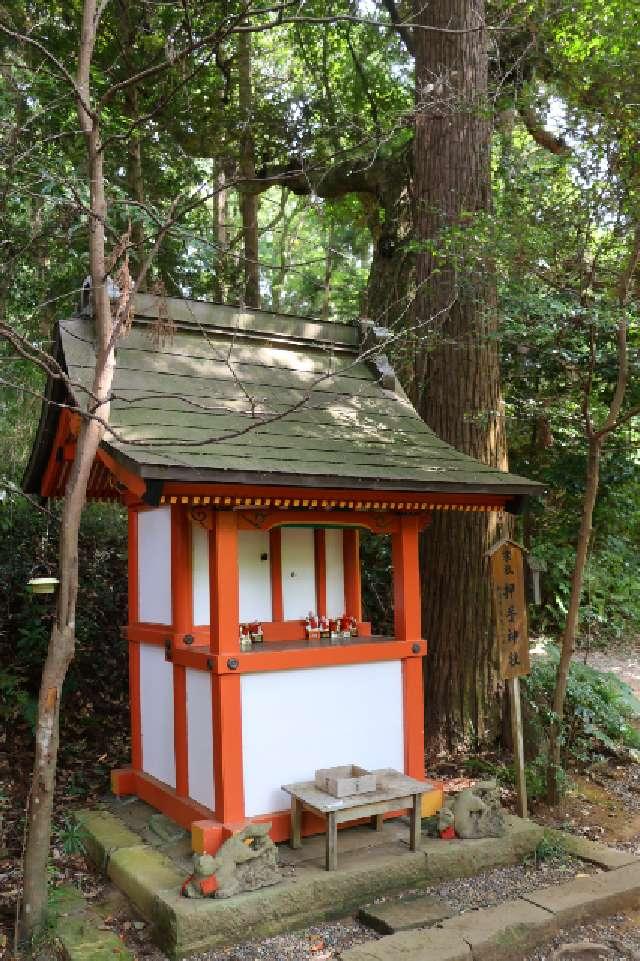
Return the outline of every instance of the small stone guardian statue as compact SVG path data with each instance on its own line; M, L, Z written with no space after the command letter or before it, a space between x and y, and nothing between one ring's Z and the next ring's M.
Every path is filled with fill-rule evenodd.
M204 854L194 854L193 860L194 870L182 887L182 894L187 897L200 898L206 897L227 898L243 892L251 891L280 882L281 878L277 861L277 848L269 836L270 823L248 825L225 841L215 856Z
M463 791L446 801L438 816L438 829L442 833L453 825L457 837L467 839L504 836L506 829L505 816L500 805L500 790L496 780L480 782L473 787Z

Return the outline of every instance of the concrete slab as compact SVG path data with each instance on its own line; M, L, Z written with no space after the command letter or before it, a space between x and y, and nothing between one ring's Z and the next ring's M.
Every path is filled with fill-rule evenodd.
M112 854L107 869L107 873L111 880L124 892L145 918L152 919L154 914L154 903L159 893L163 891L179 892L185 877L167 856L147 845L139 844L126 848L122 848Z
M475 911L469 911L444 923L443 930L460 938L469 944L474 961L501 961L514 958L520 958L528 950L545 939L554 927L554 918L551 913L522 899L519 899L499 904L494 907Z
M429 926L453 916L454 912L453 906L443 899L427 895L421 897L390 901L372 905L361 909L358 914L359 921L381 934L390 934Z
M629 907L637 908L640 904L640 862L588 878L575 879L562 885L547 887L522 896L527 901L548 911L562 924L579 922L583 919L602 915Z
M557 832L557 836L561 838L566 850L571 854L583 860L597 865L608 871L615 870L630 864L640 863L640 859L628 851L621 851L596 841L574 835L570 835Z
M470 946L458 936L447 931L430 929L418 932L403 932L350 948L341 954L341 961L473 961Z
M89 857L100 869L105 870L112 854L118 850L140 844L140 836L127 828L121 819L107 811L101 810L82 810L74 813L74 817L83 829L83 842Z
M51 900L52 924L52 932L60 951L61 957L68 961L133 961L133 956L124 946L115 932L102 929L100 916L88 905L79 891L71 886L63 886L56 889Z

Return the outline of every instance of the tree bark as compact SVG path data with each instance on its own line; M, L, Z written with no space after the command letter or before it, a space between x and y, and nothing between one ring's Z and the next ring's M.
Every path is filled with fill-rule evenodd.
M240 159L239 168L241 177L245 184L240 186L240 209L242 221L244 268L244 303L249 306L260 307L259 249L258 224L258 195L248 184L256 178L255 147L252 129L251 33L246 32L238 35L239 104L240 136Z
M600 466L603 438L594 434L589 440L586 474L586 482L574 566L572 574L570 596L562 642L561 652L552 705L554 720L550 728L549 749L549 761L547 771L547 798L551 804L556 804L560 801L561 787L559 776L562 761L561 735L569 670L575 646L585 570L592 530L593 513L598 493Z
M417 103L414 154L414 204L416 233L423 246L417 257L416 337L413 399L426 422L446 441L483 462L501 468L508 467L497 339L496 289L492 264L472 257L464 234L490 207L490 148L491 126L487 97L488 71L484 0L433 0L427 5L415 0L415 20L424 26L454 28L462 32L453 34L427 30L415 30ZM496 515L435 512L433 524L424 536L423 633L430 643L426 668L426 725L428 745L452 747L462 737L484 738L498 722L492 622L485 553L496 535Z
M21 937L29 942L45 926L47 909L47 874L59 739L59 717L62 688L66 673L75 651L75 627L78 581L78 541L80 524L90 473L104 430L97 419L83 419L78 438L75 459L67 485L62 512L59 557L59 584L56 611L39 693L34 765L27 812L27 838L24 862L23 907L21 921ZM115 363L110 304L105 281L105 233L106 203L104 187L103 156L98 119L91 116L82 105L90 102L90 68L99 18L96 0L84 0L77 83L81 101L78 107L80 123L87 146L90 191L89 252L97 346L97 359L92 388L94 413L105 422L109 415L109 396Z

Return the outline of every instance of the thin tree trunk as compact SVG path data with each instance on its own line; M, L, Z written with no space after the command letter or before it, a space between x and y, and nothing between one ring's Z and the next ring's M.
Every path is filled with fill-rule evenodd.
M24 863L24 880L21 936L30 942L46 923L48 864L59 737L59 717L62 686L75 650L75 630L78 581L78 543L80 523L91 469L104 429L96 419L85 419L82 423L77 443L76 456L67 485L62 512L59 558L59 584L56 611L39 693L34 766L27 813L27 838ZM97 346L97 361L92 387L95 414L106 421L109 415L109 397L115 362L111 342L112 324L109 300L105 283L105 230L106 206L103 169L103 155L97 118L91 116L79 105L79 119L87 144L90 190L89 252ZM84 104L90 103L90 68L98 23L96 0L85 0L80 47L77 83Z
M576 640L585 569L592 532L593 513L598 493L600 466L603 438L594 434L589 440L586 474L586 482L574 566L571 581L571 588L552 707L554 718L550 731L549 750L549 762L547 772L547 796L550 803L555 804L560 801L560 788L559 775L562 759L561 740L568 676Z
M487 91L488 73L484 0L415 0L415 19L424 26L454 28L462 32L454 34L428 30L415 31L417 102L414 154L414 200L416 236L427 244L418 254L416 311L417 337L414 399L423 418L445 441L487 464L506 469L507 459L497 339L496 286L491 262L478 263L466 254L464 234L457 240L438 240L449 228L463 229L490 208L490 122ZM493 667L494 643L485 554L496 534L496 517L488 513L461 514L437 512L424 540L424 604L423 633L429 640L429 656L426 663L426 727L428 744L452 746L462 736L484 737L500 720Z
M145 203L144 175L142 160L142 144L138 127L129 139L129 156L128 179L131 196L139 206L132 224L131 237L135 260L135 276L138 276L145 259L145 248L144 225L142 217L142 209ZM139 121L139 100L136 88L132 88L128 91L127 102L129 103L132 120ZM146 290L146 278L143 278L138 289L142 291Z
M250 33L240 33L238 37L239 98L241 134L240 132L240 160L239 167L242 180L247 181L255 180L256 169L255 160L255 147L252 129L252 89L251 70L252 62ZM244 268L244 303L249 306L260 307L259 250L258 227L258 197L254 190L240 186L240 209L242 221Z
M226 255L229 241L228 232L228 192L225 187L226 179L224 170L219 170L215 179L216 193L213 199L213 227L216 250L216 263L214 277L214 295L220 302L225 303L227 289L225 278Z

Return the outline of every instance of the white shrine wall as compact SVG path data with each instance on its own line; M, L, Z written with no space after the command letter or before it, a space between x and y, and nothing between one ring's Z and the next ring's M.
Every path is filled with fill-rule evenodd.
M344 573L343 552L343 531L339 529L327 529L325 533L326 573L326 612L318 612L324 613L329 617L336 617L345 613L350 614L354 613L345 611Z
M281 565L283 596L283 615L285 620L303 620L310 611L316 612L315 554L313 528L283 528L281 530ZM260 531L238 531L239 594L239 622L260 621L272 621L272 600L269 533ZM195 522L191 525L192 559L193 617L194 626L205 626L210 623L209 564L208 532ZM341 529L327 529L325 533L326 555L326 583L327 611L320 612L332 617L345 613L343 549L343 533Z
M193 626L205 626L210 624L210 592L209 569L209 543L208 532L200 524L192 522L191 526L192 560L192 587L193 609Z
M138 555L137 559L138 571L138 620L143 623L172 624L171 563L171 517L170 506L138 511Z
M404 771L403 690L401 661L387 661L299 670L246 674L241 677L245 816L250 817L280 811L289 808L290 798L279 789L282 784L312 779L317 768L358 763L369 769L387 767Z
M281 532L281 551L283 614L285 620L304 619L310 611L315 613L317 605L316 598L314 533L312 528L293 528L282 527Z
M269 537L268 532L256 531L238 531L239 596L239 619L242 624L251 621L272 621L272 606Z
M188 751L188 793L191 798L214 811L215 796L213 740L212 695L211 675L207 672L186 668L187 729Z
M176 780L174 748L174 722L173 665L166 661L164 648L160 646L140 643L140 705L142 748L142 768L146 773L175 788Z

